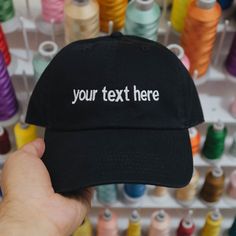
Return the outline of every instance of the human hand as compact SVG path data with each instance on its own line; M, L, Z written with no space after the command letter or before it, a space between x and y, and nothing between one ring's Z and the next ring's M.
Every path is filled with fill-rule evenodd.
M44 143L42 139L38 139L26 145L19 150L11 154L5 164L2 175L2 184L1 184L4 197L2 202L0 205L0 228L1 236L68 236L81 224L90 206L90 204L92 193L90 189L85 190L82 195L77 199L64 197L61 195L54 192L48 171L40 158L43 154L45 147Z

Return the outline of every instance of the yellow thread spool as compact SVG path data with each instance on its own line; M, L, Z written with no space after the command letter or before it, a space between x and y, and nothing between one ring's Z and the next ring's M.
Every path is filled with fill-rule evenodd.
M176 31L180 33L183 31L185 19L187 12L188 7L189 3L193 0L174 0L171 12L171 18L170 16L172 26L174 29Z
M140 217L139 213L135 210L134 210L131 215L129 222L129 225L127 231L127 236L141 236L141 228Z
M223 219L218 209L217 209L213 211L208 213L206 217L206 221L204 226L201 232L201 236L219 236L221 228L222 221Z
M21 123L17 123L14 128L14 131L16 143L17 150L18 149L24 145L36 139L37 137L37 130L36 126L32 125L23 124Z
M80 226L78 228L73 234L73 236L92 236L92 227L90 222L88 218L86 216L84 223Z

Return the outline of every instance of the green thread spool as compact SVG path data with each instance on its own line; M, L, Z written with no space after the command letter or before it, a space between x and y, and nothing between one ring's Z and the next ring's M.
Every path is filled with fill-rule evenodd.
M117 197L118 193L117 186L116 184L107 184L109 185L104 185L98 186L96 187L97 197L98 201L105 205L109 205L115 203L117 201Z
M213 125L211 125L208 127L206 139L203 148L202 153L206 159L207 159L210 161L215 161L219 160L222 155L224 151L225 140L227 133L227 129L222 122L218 122Z
M33 64L34 72L34 76L36 80L38 80L48 65L52 59L56 54L58 52L58 48L57 44L51 41L45 41L39 45L38 53L34 56L32 64Z
M161 11L160 8L157 3L153 0L134 0L129 3L128 6L126 14L126 20L124 32L128 35L133 35L149 39L155 41L157 41L158 28L161 15Z
M230 145L229 153L232 157L236 158L236 133L234 133L233 137L233 141L231 147Z
M234 221L231 227L228 232L228 236L235 236L236 234L236 217L235 217Z
M14 10L13 0L0 0L1 1L0 4L0 22L5 22L11 19L15 16L15 8Z

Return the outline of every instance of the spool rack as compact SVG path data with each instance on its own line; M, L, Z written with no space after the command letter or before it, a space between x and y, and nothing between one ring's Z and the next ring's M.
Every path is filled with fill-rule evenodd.
M236 29L236 23L232 20L228 26L223 48L220 53L220 58L216 66L212 64L207 75L207 82L197 87L200 97L206 122L198 127L200 131L201 135L205 135L207 126L211 123L220 120L224 122L228 128L229 132L226 144L230 145L232 133L236 131L236 119L229 113L229 107L234 97L236 97L236 84L228 80L223 68L223 63L227 54L233 34ZM30 57L28 61L21 30L20 28L13 32L6 35L9 43L11 53L17 58L17 67L12 77L13 83L17 93L17 96L20 101L24 100L24 88L21 75L25 72L31 87L33 86L33 69L31 63L33 52L37 50L38 44L44 40L50 40L50 36L44 35L38 32L33 18L28 16L26 9L25 0L14 0L16 10L18 15L23 17L23 23L28 35L30 48ZM151 213L156 210L163 208L172 216L172 235L174 235L180 220L188 210L177 203L173 196L174 194L172 189L169 196L165 197L163 201L153 201L150 195L146 195L141 203L137 205L127 205L120 201L111 207L119 215L119 225L121 232L128 226L128 218L133 208L139 209L142 219L142 223L146 234L146 230L150 222ZM220 209L224 217L222 235L225 235L225 229L229 228L236 213L236 206L229 205L223 198L216 206ZM194 218L198 230L203 226L206 214L210 209L198 199L189 207L194 210ZM226 152L219 163L225 171L227 175L236 168L236 160L230 159L227 155L227 147ZM201 175L201 182L203 182L203 178L210 165L197 154L194 158L194 163ZM93 200L93 207L90 213L92 222L96 223L98 212L104 207L98 203L95 196ZM168 31L167 22L163 16L161 22L161 26L159 32L159 40L161 43L165 41L165 35ZM40 14L40 0L30 2L30 16L36 16ZM218 46L221 33L224 29L223 21L218 27L217 41L215 45L216 50ZM170 31L169 43L179 43L179 37L174 33ZM64 43L64 35L56 36L56 41L61 48ZM12 127L10 127L11 140L14 144L12 133ZM151 185L147 188L151 191ZM231 13L225 12L226 15Z

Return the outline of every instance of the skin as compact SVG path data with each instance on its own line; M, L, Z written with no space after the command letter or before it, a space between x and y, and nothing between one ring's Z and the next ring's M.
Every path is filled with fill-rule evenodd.
M45 147L44 143L42 139L38 139L28 144L19 150L11 154L5 164L2 174L1 186L4 195L4 199L0 205L0 228L1 236L56 236L69 236L82 223L90 207L92 192L90 189L85 190L81 196L76 199L64 197L54 192L51 182L49 174L45 166L41 160Z

